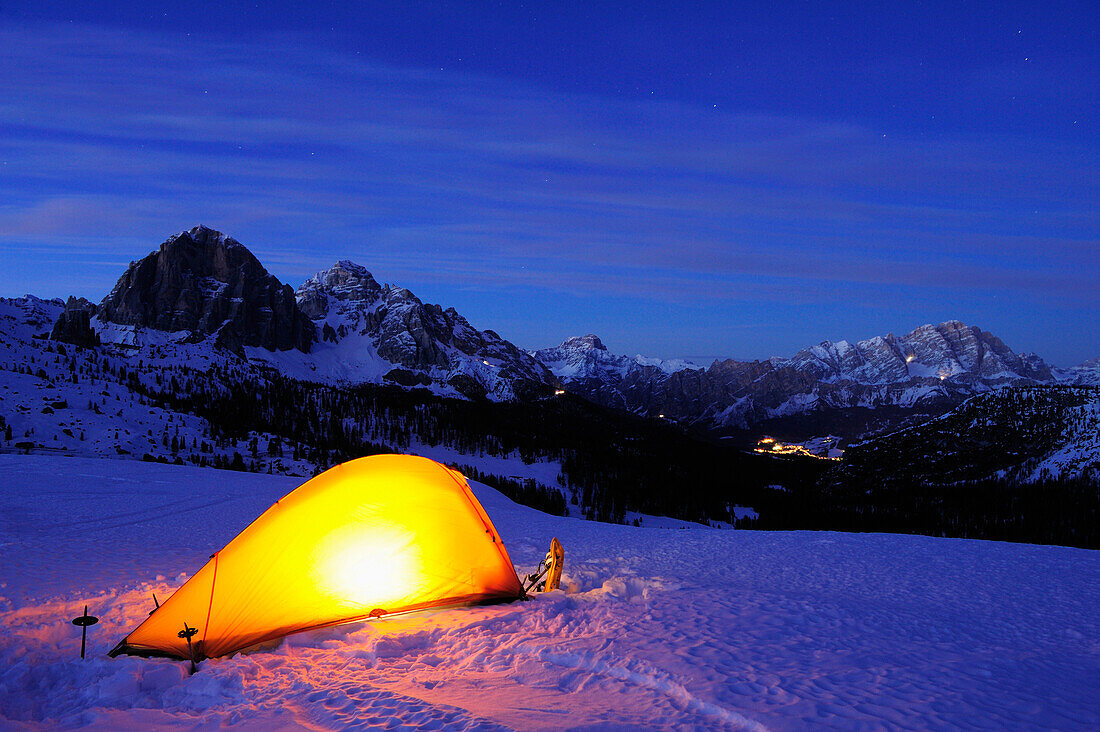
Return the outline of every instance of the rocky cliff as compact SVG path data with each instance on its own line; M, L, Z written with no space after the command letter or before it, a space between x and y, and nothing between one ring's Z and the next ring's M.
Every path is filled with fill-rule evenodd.
M91 318L96 314L97 306L86 299L70 296L66 302L64 309L59 315L50 333L49 339L89 348L99 345L99 337L91 326Z
M239 352L243 346L255 346L274 351L296 349L308 353L315 339L314 325L299 309L292 288L268 273L252 253L236 240L203 225L168 238L157 251L130 265L110 293L100 304L98 316L103 322L139 326L168 332L188 331L197 340L213 334L220 344Z

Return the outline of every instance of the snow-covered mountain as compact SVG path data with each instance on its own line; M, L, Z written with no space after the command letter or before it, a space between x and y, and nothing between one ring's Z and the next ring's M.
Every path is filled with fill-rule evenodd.
M202 225L170 237L154 252L130 265L100 305L72 297L54 317L51 338L71 344L92 347L98 342L170 353L169 361L190 363L212 357L216 350L303 380L340 384L380 383L428 389L440 395L508 400L543 395L557 386L557 380L540 362L491 330L479 331L453 309L424 303L406 288L379 284L365 268L345 260L307 280L296 292L269 273L246 247L231 237Z
M667 374L686 369L700 369L705 367L685 359L665 360L638 355L630 357L611 354L596 335L589 334L584 336L569 338L559 346L532 352L535 357L544 364L557 376L570 379L591 378L609 379L614 377L623 378L633 369L644 369L653 368Z
M1058 370L1056 373L1059 379L1067 383L1073 383L1087 385L1095 385L1100 386L1100 356L1084 362L1077 366L1066 369Z
M875 337L852 344L844 340L834 343L827 341L801 351L782 364L814 374L821 382L849 381L868 385L904 382L914 378L999 380L1033 379L1039 381L1051 381L1051 369L1036 354L1016 354L994 335L958 321L950 321L937 325L922 325L901 338L892 334L882 337Z
M887 407L944 409L973 393L1010 384L1083 382L1081 373L1053 370L1036 354L1017 354L991 333L957 321L922 326L903 336L883 335L854 343L825 341L788 357L756 361L721 360L704 369L679 360L655 365L641 357L629 358L610 354L595 335L569 339L560 346L534 353L571 390L599 403L650 416L662 415L706 428L744 428L770 419L824 410Z
M560 346L535 351L531 354L549 369L553 375L570 386L571 390L605 406L632 411L637 411L628 395L643 393L651 394L665 384L672 373L688 370L703 370L702 366L683 360L662 360L639 355L631 357L612 354L595 334L567 339Z
M245 246L220 232L201 226L172 236L156 251L130 266L98 307L80 297L59 303L50 334L55 340L90 347L99 342L124 345L152 358L196 364L231 353L260 368L271 368L297 379L333 384L392 384L452 396L506 401L545 395L560 386L599 404L653 417L663 416L708 430L735 431L777 419L823 415L833 419L843 411L897 409L900 413L933 416L949 409L971 394L1012 384L1100 383L1100 366L1088 363L1073 369L1053 369L1035 354L1017 354L993 334L957 321L922 326L903 336L883 335L854 343L825 341L788 357L756 361L719 360L706 367L694 362L613 355L594 334L570 339L556 347L526 353L491 330L478 330L453 309L424 303L406 288L379 284L364 267L345 260L309 279L295 291L268 273ZM852 435L868 427L863 417L827 427L830 433Z
M320 341L307 357L249 350L250 357L270 361L293 376L351 383L382 382L412 386L421 385L464 395L505 399L546 393L556 382L552 374L538 361L491 330L479 331L454 309L424 303L406 288L379 284L363 266L344 260L308 279L296 292L297 304L319 331Z

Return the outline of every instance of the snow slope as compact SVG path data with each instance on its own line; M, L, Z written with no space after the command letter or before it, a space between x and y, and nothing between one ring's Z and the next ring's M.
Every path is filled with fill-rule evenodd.
M27 296L16 299L0 298L0 427L9 427L0 434L0 451L56 452L82 456L141 459L145 455L163 460L229 459L235 453L251 456L248 443L253 436L266 448L274 436L252 432L248 439L215 440L206 419L157 406L137 393L125 374L151 385L180 376L182 367L210 373L224 372L239 373L239 369L249 368L224 352L215 351L209 344L179 344L156 338L158 332L126 326L105 335L104 343L126 342L127 346L109 345L89 350L51 341L45 337L62 307L60 303ZM266 449L258 452L256 469L302 476L315 472L311 463L290 457L294 448L287 444L286 455L266 456Z
M181 662L106 657L105 652L152 608L151 591L163 598L269 504L299 483L297 479L134 462L39 456L0 456L0 728L339 729L414 727L460 729L649 729L653 728L800 729L1098 729L1100 721L1100 554L1077 549L905 536L635 528L547 516L510 502L485 486L473 486L522 572L531 568L556 534L567 551L564 590L524 603L438 611L292 636L272 650L207 661L193 678ZM102 621L90 629L88 661L78 658L79 634L69 622L86 604Z

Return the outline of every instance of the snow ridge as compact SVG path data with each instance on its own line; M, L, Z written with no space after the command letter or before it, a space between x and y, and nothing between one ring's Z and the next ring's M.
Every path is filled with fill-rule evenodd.
M549 390L557 383L548 370L540 363L491 330L479 331L453 309L424 303L406 288L379 284L365 268L345 259L307 280L296 292L296 300L323 336L314 353L297 368L308 367L310 377L351 383L384 382L426 387L438 393L455 396L484 396L499 400L512 399L531 390ZM285 370L290 368L284 360L278 365ZM256 351L250 356L264 357Z

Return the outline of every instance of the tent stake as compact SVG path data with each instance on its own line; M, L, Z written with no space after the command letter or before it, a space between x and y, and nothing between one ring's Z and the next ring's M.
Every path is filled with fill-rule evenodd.
M197 671L191 639L198 632L197 628L189 628L185 620L184 625L184 629L177 634L179 638L185 638L188 646L190 661L190 674L193 674Z
M81 627L81 648L80 655L82 660L85 659L86 639L87 626L96 624L99 621L97 617L88 615L88 608L85 604L83 615L73 619L71 623Z

